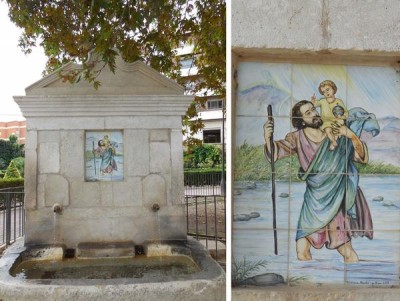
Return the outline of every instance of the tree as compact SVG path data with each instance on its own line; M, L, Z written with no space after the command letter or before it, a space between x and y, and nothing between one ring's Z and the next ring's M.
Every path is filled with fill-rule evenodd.
M11 134L9 137L9 141L13 146L18 144L18 138L15 134Z
M24 172L25 158L23 157L18 157L14 158L11 162L15 163L14 164L17 168L22 178L23 176L24 178Z
M23 156L23 146L18 144L17 141L17 136L11 134L8 141L0 139L0 169L6 169L7 167L10 163L12 159Z
M13 161L12 160L7 168L6 172L3 179L8 180L6 179L21 178L20 172L19 171L17 167Z
M46 72L51 72L70 61L80 61L83 65L83 71L79 73L61 74L64 78L72 82L78 81L83 77L97 87L102 84L95 79L97 75L86 62L89 52L93 50L111 70L115 70L115 59L118 51L127 62L142 60L158 71L183 84L185 80L180 77L180 64L176 49L189 42L193 47L193 62L199 70L188 93L204 96L214 93L224 98L226 77L225 68L226 34L226 5L225 0L87 0L78 1L58 0L41 0L31 1L7 0L10 19L24 30L18 46L28 54L37 43L43 47L48 59ZM205 100L202 96L197 98L188 111L186 121L197 115L196 104L204 106ZM189 123L191 133L195 132L203 126L201 122Z

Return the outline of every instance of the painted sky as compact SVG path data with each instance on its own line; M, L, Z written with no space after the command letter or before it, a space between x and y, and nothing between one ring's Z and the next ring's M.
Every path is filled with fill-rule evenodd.
M318 86L321 81L328 79L334 80L338 88L336 97L342 99L349 107L360 106L374 113L379 118L396 115L395 116L400 118L400 77L393 68L387 67L370 67L352 66L320 65L282 64L242 63L239 67L238 77L239 87L239 92L246 90L259 85L271 85L283 91L292 96L295 101L302 99L309 99L314 93L319 98ZM397 107L399 110L392 110Z
M319 83L328 78L336 83L338 90L335 96L343 100L348 109L355 107L361 107L373 114L379 119L391 116L400 118L400 76L392 67L377 67L355 66L292 64L255 63L248 62L239 64L238 75L239 86L236 107L237 120L236 141L237 145L241 145L245 140L251 144L262 144L262 126L266 119L267 105L273 98L274 114L277 118L288 118L292 105L300 99L310 99L314 93L318 99L322 97L318 90ZM286 121L281 128L276 129L278 138L283 138L290 126L290 120ZM277 102L277 98L283 100Z

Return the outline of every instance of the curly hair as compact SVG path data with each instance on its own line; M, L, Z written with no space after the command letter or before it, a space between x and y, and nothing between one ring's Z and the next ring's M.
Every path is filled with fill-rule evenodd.
M298 130L300 130L304 128L305 126L300 109L302 106L308 103L312 104L313 103L307 100L302 100L298 102L293 106L292 111L291 118L293 127Z
M319 84L319 85L318 89L321 95L323 95L322 88L323 87L327 85L331 87L333 90L335 95L337 91L337 87L335 83L331 80L325 80L323 81Z

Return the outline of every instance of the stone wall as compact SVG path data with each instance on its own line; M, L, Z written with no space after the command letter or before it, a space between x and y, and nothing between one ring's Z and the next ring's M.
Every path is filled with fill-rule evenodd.
M75 85L63 83L56 72L27 88L27 95L15 98L27 120L26 159L25 169L26 245L49 244L64 244L71 249L81 242L102 242L133 241L136 245L148 240L163 240L186 239L186 226L183 202L183 160L181 119L193 97L183 96L183 88L159 74L141 62L130 64L118 61L116 73L112 74L110 70L102 70L102 87L98 90L87 84ZM115 131L123 131L123 181L85 181L85 131ZM53 209L54 204L62 204L62 214L54 214ZM160 211L151 211L154 203L160 204ZM123 84L124 95L119 94L122 80ZM57 89L64 94L57 95Z
M82 124L82 129L69 129L65 125L62 130L51 130L51 120L30 120L28 127L29 142L37 139L37 148L28 146L26 150L27 158L37 158L36 168L29 162L27 169L27 185L37 175L37 183L32 183L33 187L31 192L27 186L27 205L26 244L50 243L54 240L58 243L64 243L71 246L80 241L107 241L134 240L137 244L147 239L151 240L186 237L184 219L182 186L171 185L173 179L183 179L182 171L172 166L182 166L182 153L180 148L181 130L159 129L159 118L149 117L146 121L150 128L139 129L127 121L124 125L119 118L117 127L111 122L110 126L104 127L102 117L96 120L97 125L91 124L89 128L97 130L124 128L124 155L125 165L124 182L84 182L84 139L87 120L68 120L73 123ZM62 215L53 217L52 207L57 202L64 207ZM156 202L162 207L158 213L151 212L151 206ZM36 124L47 125L47 130L35 128ZM54 126L59 128L60 122L56 121ZM179 123L173 126L179 128ZM33 195L36 189L36 199ZM55 222L59 223L55 229Z

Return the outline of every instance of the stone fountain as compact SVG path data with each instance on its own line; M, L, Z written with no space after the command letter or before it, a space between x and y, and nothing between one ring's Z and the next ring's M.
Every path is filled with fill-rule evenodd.
M0 262L0 297L21 300L137 300L223 300L225 296L224 272L208 254L198 242L187 238L183 198L184 194L181 119L194 97L184 96L182 87L141 62L127 63L117 57L115 73L111 72L103 63L92 57L89 61L98 72L99 88L95 89L92 83L82 80L74 84L63 81L60 75L83 70L80 65L70 63L25 89L27 95L15 97L27 121L27 133L25 149L25 189L26 229L24 241L19 241L7 250ZM153 270L152 276L109 277L83 276L80 280L75 277L48 277L42 275L29 280L28 273L17 274L18 265L24 262L37 267L59 261L64 263L72 260L95 259L98 265L110 259L127 258L133 262L140 257L149 263L161 262L171 255L178 257L188 257L195 267L194 271L172 276ZM44 275L54 274L56 269Z

